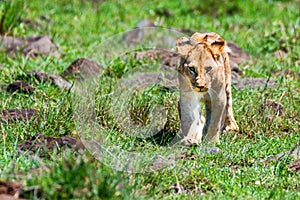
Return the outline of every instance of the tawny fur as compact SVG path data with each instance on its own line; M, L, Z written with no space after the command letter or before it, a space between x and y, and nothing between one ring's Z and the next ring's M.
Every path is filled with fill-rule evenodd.
M231 72L228 54L229 49L226 46L226 42L217 33L195 33L192 37L188 38L184 37L179 39L176 44L176 50L181 56L181 62L178 71L178 77L180 85L180 99L179 101L182 143L187 145L200 144L202 139L209 141L219 142L220 132L223 131L238 130L238 126L234 118L232 108L231 81ZM205 121L200 108L200 102L204 102L206 114L206 119Z

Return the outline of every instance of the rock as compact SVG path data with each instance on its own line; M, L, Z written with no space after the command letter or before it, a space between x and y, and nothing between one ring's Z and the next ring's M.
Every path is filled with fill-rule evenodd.
M228 53L231 61L237 64L241 64L240 63L248 60L249 58L250 60L250 55L246 52L241 49L238 45L232 42L227 42L227 46L230 48L231 52Z
M52 39L50 36L31 36L26 38L27 42L27 43L24 49L23 48L23 53L27 56L31 57L35 57L39 55L51 55L56 57L60 57L60 55L57 50L57 48Z
M240 78L236 81L233 82L233 86L238 90L242 90L246 88L251 88L255 89L257 88L272 87L276 85L276 84L275 80L271 79L261 78L256 78L251 77L247 78Z
M15 37L7 36L0 36L0 50L5 50L11 54L12 53L14 54L22 50L22 49L25 44L25 43L24 39Z
M279 116L283 116L285 114L285 110L283 105L280 103L270 99L266 100L266 102L262 103L261 108L262 111L267 110L271 111L275 114Z
M143 20L142 20L137 24L135 28L139 28L150 27L156 27L155 23L149 20L145 19Z
M38 80L42 82L50 82L50 83L55 85L64 90L70 90L73 86L73 85L61 77L61 76L48 73L49 72L42 72L38 70L35 70L31 71L27 71L26 74L28 76L33 76ZM76 91L76 88L75 89Z
M15 109L10 109L12 110L4 110L0 111L0 122L4 122L19 121L28 121L32 119L36 114L37 116L38 111L33 109L23 109L19 110Z
M151 171L158 171L164 168L172 166L175 166L176 162L175 159L175 155L170 155L169 157L165 158L161 156L157 156L148 167L148 170Z
M67 147L72 148L76 150L83 150L85 149L83 143L78 139L73 138L68 136L56 137L42 135L38 133L33 136L25 141L18 145L19 150L24 151L30 151L34 153L39 152L39 156L45 156L46 153L50 150L58 150L63 147Z
M2 43L0 50L4 50L7 51L10 56L12 56L20 52L27 56L31 58L41 55L51 55L56 57L60 57L60 55L55 44L53 42L51 37L49 36L30 36L26 38L20 38L9 36L0 36L0 43Z
M127 45L134 45L140 42L145 35L146 33L146 31L141 28L152 27L156 27L155 23L149 20L145 20L145 19L141 21L140 21L133 30L130 31L125 33L123 37Z
M66 77L70 76L71 77L76 77L80 79L88 78L99 74L102 69L103 71L103 68L94 61L84 58L79 58L72 62L71 65L62 73L62 77L66 78Z
M8 85L6 90L8 91L6 92L18 92L28 94L28 93L32 93L35 89L34 87L22 81L19 80L15 82Z
M0 199L18 199L19 197L22 185L21 183L17 182L0 181Z

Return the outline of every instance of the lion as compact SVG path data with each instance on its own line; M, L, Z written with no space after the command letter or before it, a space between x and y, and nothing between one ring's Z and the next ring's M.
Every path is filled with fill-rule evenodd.
M181 142L186 145L197 145L204 141L220 143L220 132L238 130L239 128L234 117L232 107L231 80L231 72L228 53L230 50L226 45L225 40L215 32L209 33L195 33L190 38L184 37L177 40L176 45L176 50L181 56L180 64L178 70L178 76L180 93L179 106L180 126L181 132ZM204 103L206 114L206 121L201 111L200 102Z

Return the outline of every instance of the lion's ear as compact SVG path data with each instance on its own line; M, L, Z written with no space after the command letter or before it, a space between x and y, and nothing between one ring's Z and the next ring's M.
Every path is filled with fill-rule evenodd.
M197 44L201 43L205 43L211 50L215 57L217 57L223 52L226 45L225 41L221 36L214 32L209 32L211 33L195 33L191 38L191 40Z
M213 33L212 36L208 35L208 40L211 45L210 47L214 55L217 57L222 53L224 52L224 49L226 46L225 40L222 37L215 33Z
M190 51L194 48L190 40L186 37L181 37L183 38L178 39L176 43L176 51L183 56L187 56Z

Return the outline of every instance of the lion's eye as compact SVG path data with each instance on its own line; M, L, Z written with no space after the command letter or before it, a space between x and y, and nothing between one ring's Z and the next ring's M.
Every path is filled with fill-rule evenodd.
M193 67L188 67L189 71L193 73L196 73L196 69Z
M212 67L210 66L206 68L206 73L209 73L212 69Z

